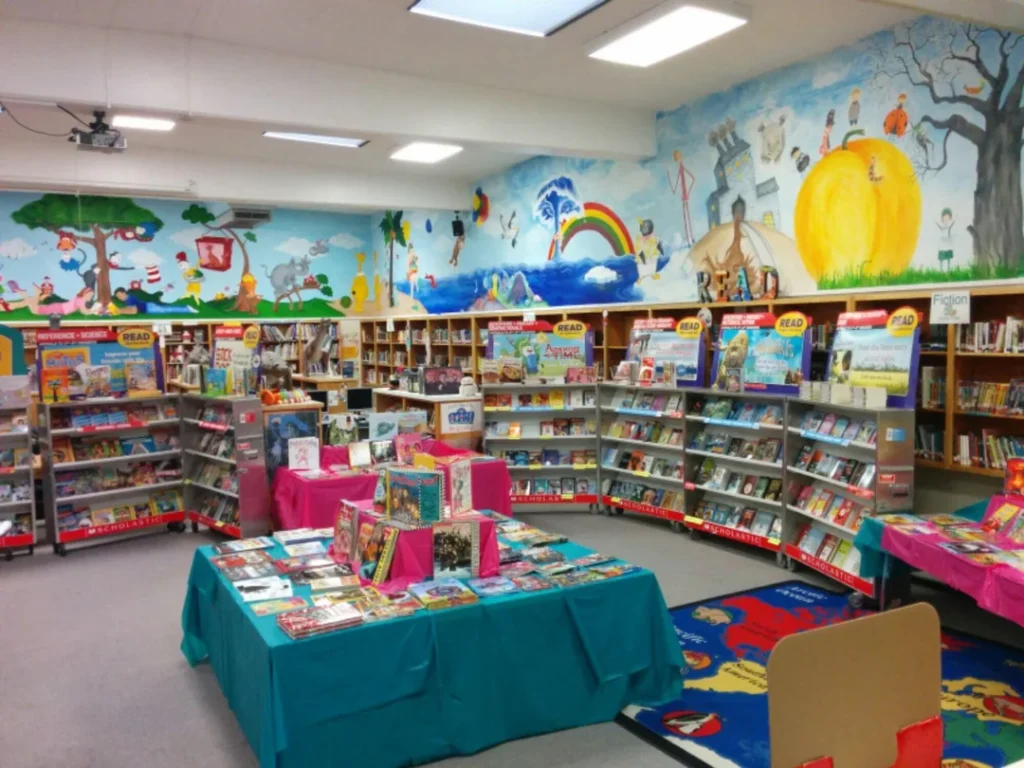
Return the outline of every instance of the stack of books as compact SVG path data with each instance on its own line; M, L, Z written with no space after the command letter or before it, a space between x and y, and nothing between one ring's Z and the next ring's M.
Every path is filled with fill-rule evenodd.
M346 603L339 603L327 606L306 608L277 615L277 624L291 639L299 639L357 625L363 623L363 614L353 605Z

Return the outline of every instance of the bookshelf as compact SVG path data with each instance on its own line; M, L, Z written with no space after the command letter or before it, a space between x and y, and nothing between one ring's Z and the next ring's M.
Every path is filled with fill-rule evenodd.
M48 532L55 554L66 555L68 545L134 534L155 532L164 526L179 533L185 530L185 516L180 489L183 483L178 396L172 394L119 400L102 399L43 404L40 408L40 425L44 472L43 495Z
M262 408L258 398L216 398L199 395L186 395L181 398L182 446L184 470L184 507L193 531L197 532L200 525L232 538L245 538L262 535L270 531L270 501L265 459Z
M597 389L595 384L491 384L482 386L484 417L484 449L488 454L505 460L513 479L512 504L531 508L537 505L563 507L586 505L593 511L597 510L599 481L598 476Z
M13 403L0 407L0 524L4 529L0 534L0 550L7 561L12 560L15 552L24 551L32 555L36 544L35 505L36 495L33 474L33 441L30 426L31 400L20 403Z
M276 353L287 363L294 373L300 373L299 361L302 345L299 339L298 323L287 323L263 322L261 326L261 346L266 350Z
M186 359L198 348L205 348L207 352L212 353L213 328L215 324L186 321L170 323L171 333L163 336L163 350L165 375L168 380L181 381Z

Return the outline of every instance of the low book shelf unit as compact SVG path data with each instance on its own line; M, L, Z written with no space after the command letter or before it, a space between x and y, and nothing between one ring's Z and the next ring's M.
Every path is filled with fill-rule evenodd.
M11 560L16 551L26 551L32 555L36 543L35 508L35 490L33 478L33 441L30 427L29 402L0 407L0 512L0 548L6 560Z

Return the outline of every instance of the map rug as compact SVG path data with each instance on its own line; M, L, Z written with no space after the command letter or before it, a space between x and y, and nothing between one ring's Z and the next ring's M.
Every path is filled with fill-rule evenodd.
M616 719L621 725L683 763L700 768L770 768L766 664L771 650L781 638L799 632L841 622L867 614L848 605L846 594L824 590L799 581L791 581L669 609L681 649L683 681L680 697L658 708L627 706ZM1002 768L1024 757L1024 651L944 629L942 654L944 749L943 768ZM857 673L837 659L834 678L807 682L842 689L844 675Z

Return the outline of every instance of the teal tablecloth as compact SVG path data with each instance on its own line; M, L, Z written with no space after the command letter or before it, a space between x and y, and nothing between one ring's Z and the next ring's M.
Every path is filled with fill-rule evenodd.
M613 719L625 704L657 705L679 695L679 648L655 575L645 571L572 588L481 599L481 603L351 628L295 642L277 628L275 617L257 617L210 562L213 547L200 547L195 554L184 606L182 651L192 666L208 658L228 701L263 768L364 767L385 768L415 764L478 751L509 740ZM555 547L571 558L588 554L587 548L571 543ZM308 597L308 587L297 587L296 594Z

